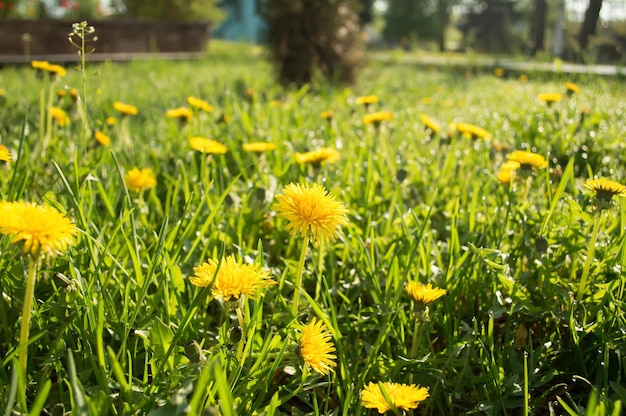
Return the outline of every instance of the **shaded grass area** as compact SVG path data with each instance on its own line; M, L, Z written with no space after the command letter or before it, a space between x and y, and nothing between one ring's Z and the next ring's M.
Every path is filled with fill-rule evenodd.
M0 143L7 145L17 160L0 166L0 188L3 199L46 202L66 211L82 231L78 244L65 255L48 261L38 280L31 336L27 408L42 407L52 414L89 409L97 414L180 414L212 411L224 414L370 414L360 404L359 393L369 381L413 382L429 388L431 397L419 405L416 414L600 414L620 407L626 396L624 388L626 343L623 292L625 208L623 201L600 214L593 209L593 195L583 189L583 180L598 175L621 182L624 177L624 85L617 80L559 76L528 80L371 64L353 88L336 87L320 82L296 91L285 91L273 82L271 71L254 50L241 55L220 49L203 61L87 65L87 124L111 136L111 147L102 147L82 133L81 118L69 96L57 100L56 89L81 86L77 70L51 85L28 68L0 71ZM335 242L310 248L305 263L302 306L297 317L291 314L294 276L302 241L291 236L272 208L277 192L289 183L320 182L348 207L350 222ZM238 319L225 303L207 300L210 290L193 287L188 280L200 262L232 253L265 265L280 283L244 305L247 342L240 360L230 334ZM0 282L4 296L0 303L0 384L3 403L18 409L25 404L11 402L11 360L17 356L17 331L26 270L19 248L0 238ZM328 378L306 371L296 353L300 325L314 317L321 318L334 336L338 367ZM509 151L521 149L545 155L550 165L506 186L495 178ZM448 294L432 304L418 330L416 353L412 349L415 314L403 287L410 278L446 289ZM595 215L603 215L589 283L581 303L575 300ZM164 117L167 109L183 106L189 94L211 102L213 113L199 113L186 125ZM151 167L157 174L157 187L139 195L127 191L122 176L133 167ZM314 166L297 164L293 154L322 147L336 148L342 157L336 163ZM65 127L43 125L39 106L50 98L68 111L71 122ZM191 150L188 139L199 134L226 144L229 153L207 157ZM536 98L542 92L565 92L565 81L577 82L582 91L548 107ZM486 128L492 139L474 140L455 133L448 123L468 122ZM242 143L271 140L278 148L261 156L242 151ZM362 115L375 110L392 111L393 119L377 127L363 124ZM118 100L138 106L138 116L121 119L111 105ZM428 133L419 118L424 112L444 126L440 135ZM355 104L356 96L376 94L381 100L368 108ZM333 121L322 120L321 112L334 108ZM205 360L195 358L192 341L199 345ZM105 124L108 116L118 117L115 126ZM50 139L44 148L41 132Z

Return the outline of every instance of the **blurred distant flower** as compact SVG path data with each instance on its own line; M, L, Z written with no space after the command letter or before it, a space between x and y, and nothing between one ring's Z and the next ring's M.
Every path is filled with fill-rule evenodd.
M135 106L117 101L113 103L114 108L124 117L125 116L133 115L133 116L138 114L138 110Z
M279 100L273 100L269 102L270 109L271 108L279 108L281 105L281 101Z
M419 403L425 400L430 396L428 389L414 384L409 385L389 382L381 382L375 383L371 382L366 385L361 393L361 400L364 407L370 409L377 409L380 415L392 410L392 406L401 411L405 412L418 407ZM391 403L388 402L384 395L388 397ZM381 390L384 389L385 395Z
M455 123L452 125L456 131L464 137L470 138L474 140L480 138L485 140L490 138L489 132L483 128L472 124L460 122L461 123Z
M321 118L330 121L334 116L334 110L331 109L323 112L322 111Z
M289 223L286 228L293 234L300 234L307 239L319 242L327 240L334 240L339 232L340 226L348 224L347 210L342 203L337 201L333 195L327 193L326 189L320 185L297 184L291 183L284 188L281 194L277 195L278 202L274 206L279 216L287 219Z
M117 123L117 119L114 117L111 116L106 118L105 123L109 126L113 126Z
M520 74L518 79L519 79L520 82L524 83L528 82L528 76L525 74Z
M41 61L35 60L31 62L32 69L33 68L40 71L46 71L47 67L51 64L47 61Z
M518 150L510 153L507 157L510 161L518 162L520 164L520 168L524 169L537 168L544 168L548 166L548 162L542 155L535 153L527 151Z
M140 192L145 190L151 188L155 187L157 183L156 178L156 174L149 168L144 168L140 170L136 167L132 169L125 175L124 180L126 186L129 190L134 191Z
M393 117L391 112L387 111L383 111L379 112L376 112L364 115L363 118L363 124L372 124L378 126L384 121L390 121Z
M214 140L202 137L192 137L189 141L191 148L202 153L213 154L225 154L227 151L227 147L224 145Z
M568 82L565 85L566 91L568 95L572 95L576 93L580 92L580 87L574 83Z
M315 316L308 325L304 326L299 340L298 351L301 358L307 366L311 368L315 371L323 375L328 375L336 365L336 361L335 348L332 342L332 336L322 321L317 321Z
M541 93L538 95L538 99L544 103L548 106L549 106L562 100L562 95L558 93Z
M511 180L513 179L514 173L521 166L519 162L511 160L506 161L508 162L503 163L497 176L498 181L504 184L510 184Z
M441 131L441 126L430 117L428 115L424 114L420 114L421 121L423 122L426 128L432 132L432 133L437 134Z
M50 114L50 116L55 120L56 124L62 127L69 125L70 121L70 119L66 112L62 109L58 107L53 106L49 108Z
M499 68L499 67L494 69L494 75L497 77L503 77L505 74L505 70L503 68Z
M100 131L95 131L94 136L95 140L101 145L106 147L110 145L111 141L111 140L107 135Z
M178 107L180 108L171 109L166 112L166 117L169 118L177 119L183 122L188 122L193 118L193 114L192 110L186 107Z
M369 106L369 105L377 103L379 101L379 97L375 95L370 95L368 96L361 96L356 99L356 103L360 105Z
M318 150L302 153L296 153L295 158L298 163L303 164L310 164L319 166L323 162L330 163L334 163L340 159L340 155L338 151L334 149L324 147Z
M229 302L231 299L238 300L241 295L254 300L259 290L268 286L277 283L270 276L269 272L262 270L257 264L245 264L240 261L236 260L234 255L230 255L220 261L211 259L194 268L194 276L189 279L192 284L202 287L211 287L212 294L217 298Z
M77 89L75 88L71 88L69 91L70 97L71 97L73 101L77 101L79 97L79 94Z
M275 149L276 148L276 144L275 143L267 142L254 142L250 143L245 143L242 145L244 150L249 152L260 153L270 151Z
M199 98L191 96L190 96L186 98L188 103L191 107L207 112L213 112L213 107L207 102Z
M2 144L1 146L0 144L0 161L12 162L12 156L7 146Z
M56 92L57 97L60 99L64 98L66 95L66 90L64 89L58 89Z

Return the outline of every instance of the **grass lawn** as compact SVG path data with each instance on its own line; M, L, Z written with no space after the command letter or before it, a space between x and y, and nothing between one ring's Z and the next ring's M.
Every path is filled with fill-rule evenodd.
M0 70L0 140L13 159L0 164L0 400L5 414L306 415L422 414L427 415L618 415L626 398L626 309L623 298L626 281L626 204L619 198L626 175L626 85L619 79L538 75L499 77L491 73L461 73L369 64L355 87L336 87L320 81L299 90L282 90L259 51L219 44L206 59L192 62L87 63L84 73L71 67L63 77L28 67ZM273 148L256 154L242 145L268 141ZM113 106L116 101L135 106L137 115L124 115ZM179 118L166 117L167 111L183 106L193 111L189 120L182 109ZM562 93L552 105L539 100L541 93ZM202 109L188 105L189 95L210 103ZM192 137L211 138L219 143L197 141L196 151L189 142ZM581 90L566 95L566 82L574 82ZM374 95L378 101L360 105L358 97ZM422 113L439 125L426 129ZM585 181L602 177L617 184Z

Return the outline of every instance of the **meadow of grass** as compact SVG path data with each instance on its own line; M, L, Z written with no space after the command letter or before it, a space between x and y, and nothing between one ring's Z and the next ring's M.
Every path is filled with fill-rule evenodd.
M623 300L626 254L626 204L618 199L604 211L595 207L595 193L583 187L587 179L601 176L621 183L626 177L625 85L619 79L530 75L527 81L485 73L461 73L369 64L355 87L336 87L320 81L299 90L284 90L274 82L271 69L257 51L220 52L194 62L146 62L87 64L85 89L80 71L72 68L59 80L38 76L30 66L0 70L0 142L11 150L13 162L0 162L0 197L9 201L30 201L54 206L75 222L79 230L74 246L42 261L36 283L25 380L18 368L20 320L30 259L8 236L0 236L0 392L5 414L91 414L358 415L379 413L362 406L360 393L368 382L388 381L428 387L430 396L415 409L415 414L558 415L618 415L626 398L626 308ZM336 240L307 248L297 315L292 313L294 288L303 238L286 230L287 220L276 215L276 197L289 183L320 183L348 209L348 221ZM231 254L267 269L277 284L264 288L256 300L246 299L238 311L189 281L196 265ZM297 345L302 327L313 318L322 321L332 335L337 367L327 376L304 366ZM549 167L529 170L503 185L496 175L512 150L532 150L548 159ZM411 279L448 291L419 312L404 287ZM198 112L188 124L164 117L167 110L186 105L187 96L198 96L213 105L213 112ZM141 193L127 189L123 177L134 167L153 169L157 185ZM318 166L297 163L294 154L323 147L338 149L340 160ZM188 146L191 136L206 136L228 146L225 155L203 155ZM473 139L453 132L451 122L469 122L489 131L489 139ZM66 109L70 123L58 127L44 112L52 104ZM259 156L242 150L242 143L271 141L277 148ZM363 124L363 115L379 110L392 112L392 119L378 126ZM139 114L122 118L112 106L116 100L137 106ZM444 127L438 135L427 131L419 117L424 112ZM548 107L536 98L542 92L564 93L562 100ZM381 101L368 107L355 103L361 95L377 95ZM111 137L110 146L102 146L91 136L96 129ZM581 86L578 94L564 95L567 80ZM70 98L69 88L77 88L85 111ZM597 241L590 252L590 240L597 223ZM320 115L331 108L335 114L330 122ZM56 90L68 89L64 99L57 99ZM243 341L236 342L238 327L243 327ZM584 265L589 279L581 290ZM117 117L117 124L108 126L107 117Z

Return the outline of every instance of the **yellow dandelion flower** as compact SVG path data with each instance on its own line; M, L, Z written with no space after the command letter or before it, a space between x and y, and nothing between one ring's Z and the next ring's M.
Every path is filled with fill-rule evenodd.
M41 61L35 60L31 62L31 64L32 68L37 70L40 71L46 71L48 67L51 64L47 61Z
M12 156L7 146L5 145L0 145L0 161L12 162Z
M276 145L275 143L267 142L253 142L251 143L244 143L242 146L245 151L256 153L260 153L270 151L276 149Z
M269 107L272 108L279 108L281 105L281 101L279 100L273 100L269 102Z
M529 79L527 75L525 74L520 74L518 79L519 79L520 82L524 83L528 82L528 78Z
M332 335L325 326L322 321L317 321L314 316L309 324L303 327L299 342L298 349L299 355L306 365L306 366L323 375L328 375L337 366L336 362L335 348L332 342Z
M49 111L51 116L60 127L64 127L70 124L70 119L66 112L62 109L58 107L52 106Z
M117 101L113 103L113 107L123 116L136 115L138 114L138 110L135 106Z
M65 76L67 72L65 68L59 65L51 64L49 64L45 69L46 71L59 77L61 77Z
M381 112L376 112L364 115L363 118L363 124L373 124L376 126L380 125L384 121L390 121L393 117L391 112L387 111L379 111Z
M55 255L63 252L69 246L74 244L74 238L77 233L75 225L64 215L51 206L25 202L11 202L1 201L0 206L0 234L9 235L13 243L23 242L23 252L33 255Z
M387 401L382 391L383 388L392 405L397 409L403 411L407 411L417 408L420 402L424 401L430 396L427 388L412 384L408 385L404 384L388 382L383 382L375 383L371 382L366 385L361 393L361 400L364 407L370 409L377 409L380 414L384 414L386 412L392 410L392 406Z
M245 90L245 94L248 99L253 99L255 95L255 93L254 89L250 88L248 88Z
M510 161L514 161L519 163L521 168L529 169L530 168L544 168L548 166L549 162L541 155L533 152L517 150L510 153L507 157Z
M291 183L284 188L281 195L277 195L278 202L274 206L280 216L290 221L286 228L293 234L300 234L306 238L311 238L318 243L329 239L333 240L337 237L340 226L348 224L347 210L342 203L336 201L334 196L328 193L322 185L295 184Z
M216 298L221 299L227 302L232 299L237 300L242 296L255 300L259 290L268 286L277 283L270 278L269 272L261 270L257 264L244 264L240 261L236 260L234 254L222 259L221 263L216 260L211 259L194 268L195 275L189 279L192 284L202 287L206 287L211 286L212 293Z
M117 121L118 120L114 117L111 116L106 118L105 122L108 126L112 126L116 125Z
M432 133L437 134L441 131L441 126L430 117L428 115L424 114L420 114L421 121L423 122L426 128L432 132Z
M605 178L600 178L598 179L590 179L584 182L584 186L588 189L596 192L596 197L598 200L607 202L611 201L613 196L620 197L626 196L626 186L614 181L609 180Z
M157 183L156 179L156 175L152 169L148 168L144 168L140 170L136 167L132 169L125 175L124 180L126 186L129 190L134 191L140 192L145 190L151 188L155 187Z
M356 103L360 105L364 105L366 106L377 103L379 101L379 97L375 95L370 95L368 96L361 96L356 99Z
M562 100L562 95L558 93L540 93L537 97L538 97L538 99L544 103L549 106L553 104Z
M192 110L186 107L178 107L180 108L171 109L166 112L166 117L169 118L177 119L185 122L189 122L193 117L193 113Z
M79 97L79 93L77 89L75 88L71 88L69 91L70 97L71 97L73 101L77 101Z
M207 102L199 98L191 96L190 96L186 98L188 103L191 107L207 112L213 112L213 107Z
M466 136L472 139L480 138L485 140L490 138L490 135L488 131L478 126L468 123L458 122L460 123L454 123L453 126L462 136Z
M57 97L60 99L64 98L66 95L66 90L64 89L58 89L56 92Z
M106 147L110 145L111 141L111 140L107 135L100 131L95 131L94 136L95 140L101 145Z
M0 88L0 97L4 97L5 93L5 90L4 89Z
M334 116L334 110L330 109L321 113L321 118L325 120L331 120Z
M413 281L409 281L406 286L406 290L410 297L417 303L423 305L430 303L446 294L448 292L444 289L438 288L433 288L431 284L424 285L418 282Z
M504 184L509 184L513 178L515 171L520 168L521 164L519 162L512 160L508 160L507 162L503 163L497 176L498 181Z
M495 68L494 71L494 75L497 77L503 77L505 74L505 70L502 68Z
M296 153L295 158L298 163L303 164L309 164L318 165L324 162L329 163L333 163L339 160L340 156L339 152L335 149L327 148L323 147L323 148L313 151L302 153Z
M202 137L192 137L189 141L191 148L202 153L213 154L225 154L227 151L227 147L224 145L214 140Z
M571 95L580 92L580 87L574 83L568 82L565 84L566 91L568 95Z

